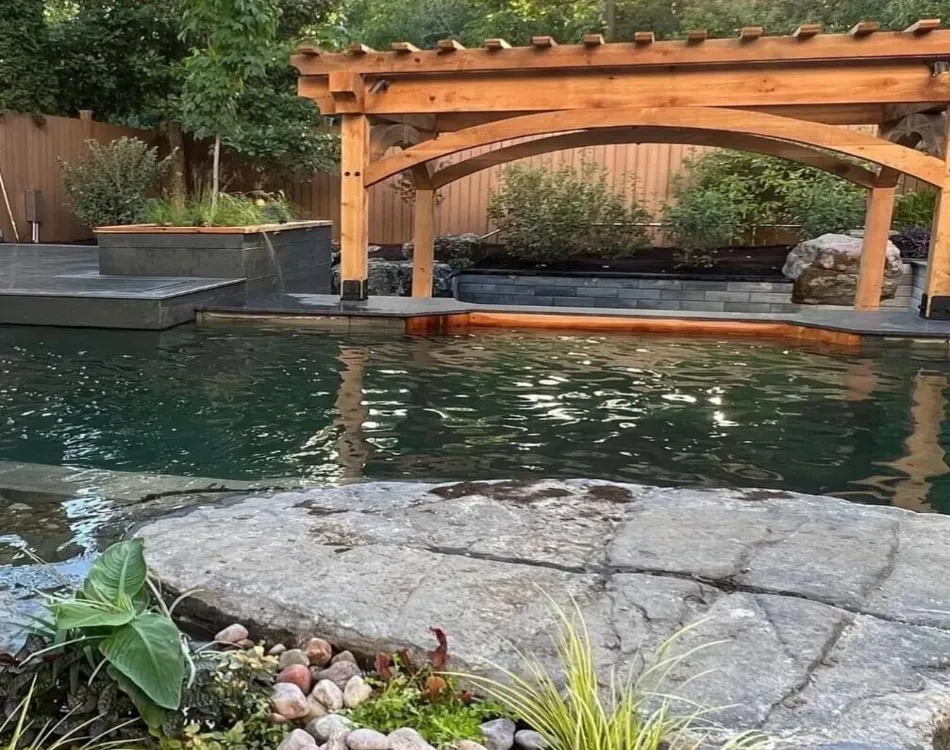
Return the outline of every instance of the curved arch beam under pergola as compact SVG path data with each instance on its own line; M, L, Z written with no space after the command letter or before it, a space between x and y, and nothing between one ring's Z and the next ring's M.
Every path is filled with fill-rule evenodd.
M803 121L766 113L713 107L666 107L662 108L623 108L592 111L586 110L554 111L515 117L444 134L382 159L368 166L364 174L364 186L368 187L414 166L468 149L517 138L579 130L594 130L636 126L740 134L779 139L810 147L835 151L913 176L927 183L942 186L946 166L942 160L874 136L821 123Z
M687 129L668 129L648 127L627 127L611 129L576 131L522 142L481 154L447 166L435 172L431 179L431 188L436 189L485 169L532 156L557 151L613 144L648 143L673 143L735 149L777 157L825 171L864 188L882 185L882 180L877 173L839 157L794 143L759 136ZM891 174L890 179L896 180L896 175Z

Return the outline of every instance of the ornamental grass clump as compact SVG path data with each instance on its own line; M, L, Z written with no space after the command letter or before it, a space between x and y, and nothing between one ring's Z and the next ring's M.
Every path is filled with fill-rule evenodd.
M675 657L668 655L674 642L691 628L684 628L662 644L653 663L637 679L620 677L614 669L607 676L605 685L598 677L593 642L579 609L574 619L554 605L559 625L557 644L558 664L564 677L557 677L535 657L524 657L527 677L493 664L491 668L504 674L504 681L476 674L454 675L466 680L503 707L507 713L526 723L543 736L552 750L664 750L668 748L697 748L704 742L702 720L708 710L683 701L691 710L686 716L673 715L670 697L657 692L657 688L680 661L706 646L700 646ZM755 732L740 734L725 745L723 750L758 750L772 745L768 738ZM653 690L646 690L645 685L654 685Z

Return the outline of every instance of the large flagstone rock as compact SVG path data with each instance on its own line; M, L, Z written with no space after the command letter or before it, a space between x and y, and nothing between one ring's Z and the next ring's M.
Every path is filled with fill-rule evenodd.
M681 631L668 652L681 657L661 689L680 698L673 708L692 715L700 704L727 734L756 728L790 739L790 747L930 747L935 713L950 703L950 584L950 518L849 503L840 499L774 491L672 489L585 480L446 484L372 483L230 497L226 503L206 502L141 526L149 563L171 591L199 590L180 607L192 624L211 630L237 621L246 625L254 638L271 637L302 643L317 635L359 655L406 648L420 655L433 648L432 627L448 632L455 668L492 671L495 665L518 669L525 651L554 666L555 605L569 612L577 605L585 614L602 674L642 670L666 640Z

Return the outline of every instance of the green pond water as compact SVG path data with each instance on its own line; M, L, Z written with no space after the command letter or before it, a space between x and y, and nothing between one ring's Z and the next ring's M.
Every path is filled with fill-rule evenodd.
M760 487L837 495L859 501L950 513L945 447L950 445L946 417L950 364L924 350L898 348L858 354L798 348L778 343L520 332L421 338L385 334L338 336L303 329L181 328L162 334L26 328L0 329L0 460L236 479L300 476L331 483L364 479L450 480L539 477L591 477L653 484ZM26 508L0 496L0 585L13 585L10 570L27 560L22 548L40 544L42 554L69 570L96 542L96 528L112 511L102 498L81 495L67 501Z

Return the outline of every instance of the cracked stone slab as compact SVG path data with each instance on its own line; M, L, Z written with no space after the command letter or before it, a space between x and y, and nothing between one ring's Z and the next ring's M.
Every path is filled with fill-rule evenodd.
M869 597L864 607L865 611L887 618L937 626L950 629L950 587L947 576L950 569L950 517L929 515L904 515L898 536L899 545L890 574Z
M711 580L727 579L737 585L773 592L790 593L849 608L857 608L889 572L898 543L898 529L902 516L888 509L832 502L825 498L797 494L742 491L679 490L675 495L659 490L638 503L609 546L608 563L623 569L657 570Z
M432 649L432 626L448 631L456 665L465 668L520 667L519 649L553 665L556 616L550 602L569 612L574 603L584 611L601 673L641 671L671 635L680 632L667 653L679 658L661 689L682 698L689 714L700 703L727 732L763 727L791 739L795 748L851 743L912 748L927 746L933 707L950 700L950 683L943 675L950 656L950 627L925 609L937 609L945 601L950 520L895 509L855 505L838 499L764 491L664 489L584 480L445 484L375 483L264 494L198 498L197 505L140 526L150 564L171 590L203 589L183 606L190 619L211 629L240 620L257 636L300 640L317 634L357 653L406 648L420 653Z
M838 742L880 743L906 747L931 747L932 717L938 708L947 706L950 693L950 632L934 628L884 621L859 614L841 637L837 645L795 700L779 707L764 727L767 731L794 735L797 741L805 745Z

